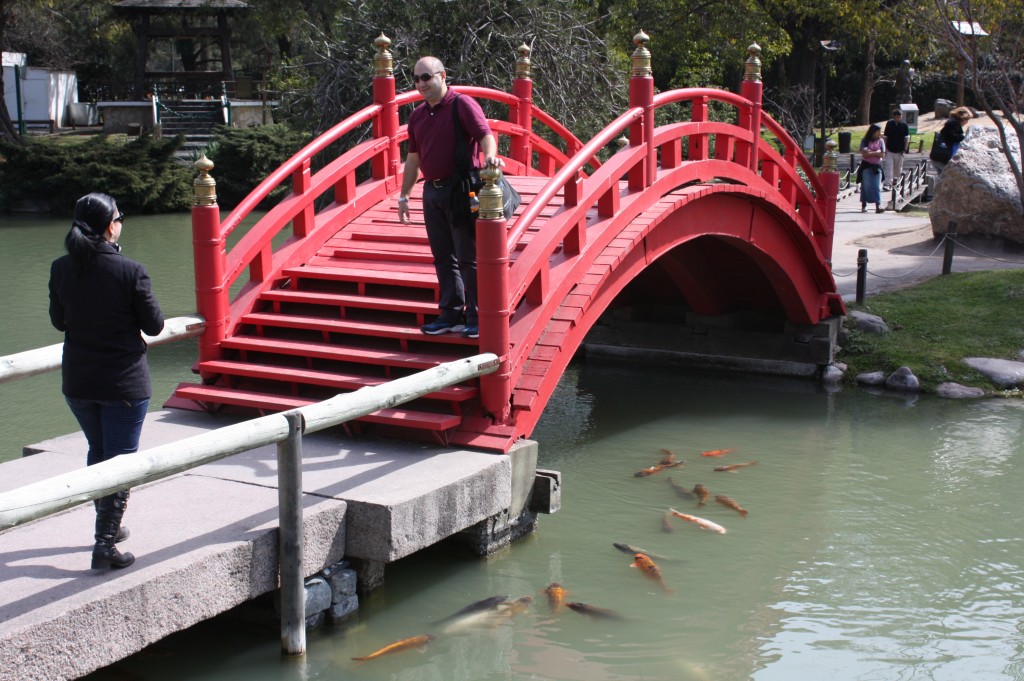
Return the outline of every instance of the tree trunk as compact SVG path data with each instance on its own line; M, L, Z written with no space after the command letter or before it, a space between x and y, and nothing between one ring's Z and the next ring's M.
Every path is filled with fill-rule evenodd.
M24 145L24 141L11 120L10 113L7 106L5 97L0 97L0 134L7 139L15 144ZM11 2L8 0L0 0L0 45L4 44L4 39L6 31L6 27L11 17ZM5 87L2 68L0 68L0 92L3 92Z
M875 60L877 49L877 41L872 35L868 39L865 51L865 65L857 115L857 125L866 125L870 123L873 90L876 80L876 67Z

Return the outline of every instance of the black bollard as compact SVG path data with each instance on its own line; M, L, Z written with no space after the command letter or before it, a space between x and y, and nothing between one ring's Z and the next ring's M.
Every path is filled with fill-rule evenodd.
M945 245L943 262L942 275L947 275L951 273L951 269L955 247L955 239L957 232L957 221L950 221L945 238Z
M866 280L868 259L867 249L858 249L857 267L856 300L857 304L863 304L865 297Z

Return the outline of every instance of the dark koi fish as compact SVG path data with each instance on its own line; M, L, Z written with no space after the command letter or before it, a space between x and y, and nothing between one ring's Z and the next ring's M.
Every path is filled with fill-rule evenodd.
M715 495L715 501L736 511L743 517L747 517L748 511L740 506L735 500L725 495Z
M623 616L616 612L608 609L602 608L579 602L568 602L565 606L576 612L594 619L619 620L625 620Z
M352 658L353 660L362 662L370 660L386 655L416 648L424 649L427 643L435 639L433 636L428 634L423 634L392 643L368 655Z
M493 610L500 604L506 602L510 599L510 595L498 595L477 601L468 605L456 612L438 621L438 623L442 623L457 619L464 616L484 611Z
M670 512L666 512L662 519L662 531L666 533L671 533L675 531L675 527L673 525L671 521L672 515Z
M664 448L660 450L663 456L659 461L659 465L668 467L669 466L679 466L683 464L683 462L676 459L676 455L669 450Z
M734 472L739 469L755 465L759 462L755 460L750 462L726 465L715 467L712 471L719 472Z
M655 553L646 550L629 544L621 543L613 543L613 546L622 552L631 555L641 553L655 559L663 561L676 562L679 560Z
M670 485L679 497L691 500L695 498L694 494L680 485L671 478L667 478Z
M700 505L705 505L707 499L710 495L709 491L703 484L697 483L693 489L693 493L697 496Z

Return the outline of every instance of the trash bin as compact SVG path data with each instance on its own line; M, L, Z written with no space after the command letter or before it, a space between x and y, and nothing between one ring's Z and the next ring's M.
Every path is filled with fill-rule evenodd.
M850 153L851 151L852 132L838 132L838 153Z
M142 128L142 124L137 122L127 123L127 135L130 137L137 137L141 136Z

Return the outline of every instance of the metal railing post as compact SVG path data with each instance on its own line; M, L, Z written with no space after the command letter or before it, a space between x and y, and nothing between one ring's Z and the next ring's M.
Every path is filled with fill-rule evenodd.
M279 515L279 560L281 603L281 639L282 653L291 656L300 656L306 653L305 619L305 596L303 566L302 479L302 444L303 422L302 414L296 411L283 413L288 423L288 436L277 447Z
M858 249L857 266L856 297L857 304L862 304L865 298L866 278L867 274L868 254L867 249Z
M952 264L955 248L955 238L957 234L957 221L950 221L945 237L945 246L943 260L942 275L947 275L951 273Z

